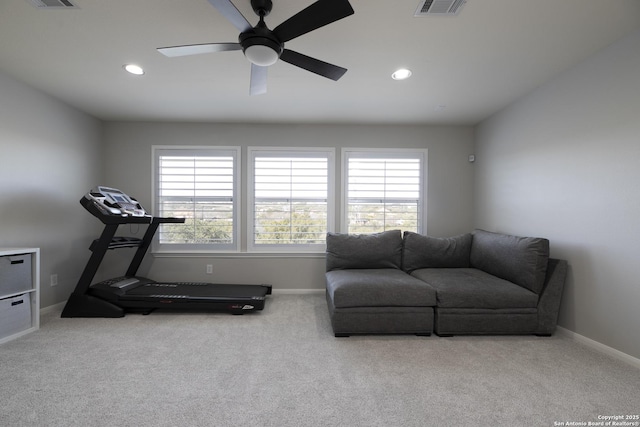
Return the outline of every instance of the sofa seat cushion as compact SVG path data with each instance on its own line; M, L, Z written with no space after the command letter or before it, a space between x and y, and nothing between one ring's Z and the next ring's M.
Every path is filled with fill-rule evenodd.
M429 269L419 269L412 272L413 276L427 283L437 291L437 307L451 308L502 309L509 308L537 308L538 295L531 291L506 280L491 275L481 270L472 268L445 269L431 268Z
M334 270L326 273L327 293L336 308L361 307L423 307L436 306L436 291L426 283L397 269L350 269L348 270Z

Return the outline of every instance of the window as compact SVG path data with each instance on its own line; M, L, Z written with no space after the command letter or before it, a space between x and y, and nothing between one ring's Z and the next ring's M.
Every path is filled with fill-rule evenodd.
M318 149L298 150L271 148L249 148L249 218L248 249L254 251L324 251L327 231L332 229L333 201L334 149Z
M425 211L424 191L427 150L356 150L344 149L342 153L344 189L343 204L343 227L347 233L371 233L394 229L400 229L404 231L422 232L424 222L423 217Z
M341 149L342 170L335 171L335 148L248 147L246 157L241 157L241 147L182 147L154 146L153 150L154 172L153 204L156 216L185 218L184 224L161 224L154 242L155 252L225 252L320 253L325 252L326 232L335 230L335 207L339 200L341 208L340 230L349 233L371 233L394 229L424 233L426 213L426 186L427 150L413 149ZM336 195L335 176L342 176L341 196ZM240 179L240 161L246 162L246 181ZM243 194L246 190L246 206L241 206L241 184Z
M156 216L169 217L182 217L186 219L184 224L162 224L157 233L157 249L173 251L226 250L238 250L237 226L238 222L238 164L241 150L237 147L208 148L204 147L190 148L154 148L155 175L154 201Z

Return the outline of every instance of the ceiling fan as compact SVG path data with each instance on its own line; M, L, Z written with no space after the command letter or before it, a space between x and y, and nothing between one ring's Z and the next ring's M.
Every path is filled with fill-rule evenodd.
M342 77L347 69L284 48L284 43L309 32L353 14L354 11L348 0L318 0L271 30L265 25L264 18L272 9L272 0L251 0L251 6L260 19L254 28L230 0L207 0L240 31L237 43L213 43L164 47L156 49L166 57L174 57L226 51L242 50L245 56L251 63L250 95L266 94L267 80L267 69L279 59L319 75L336 81Z

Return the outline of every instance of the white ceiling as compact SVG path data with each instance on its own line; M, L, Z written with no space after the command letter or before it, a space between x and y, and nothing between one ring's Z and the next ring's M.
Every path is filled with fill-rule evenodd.
M79 8L58 10L36 8L27 0L0 0L0 70L79 109L103 120L162 120L236 122L381 123L476 124L549 79L640 26L640 0L469 0L456 17L413 17L420 0L350 0L356 14L288 42L287 48L349 69L337 83L280 61L269 68L267 95L249 96L250 65L239 51L167 59L155 48L173 45L237 41L238 31L205 0L71 0ZM273 0L274 8L265 21L271 29L315 0ZM236 6L252 24L258 21L247 0L233 0ZM122 65L131 61L144 67L147 73L140 78L122 71ZM407 81L394 81L389 76L398 67L409 67L414 75Z

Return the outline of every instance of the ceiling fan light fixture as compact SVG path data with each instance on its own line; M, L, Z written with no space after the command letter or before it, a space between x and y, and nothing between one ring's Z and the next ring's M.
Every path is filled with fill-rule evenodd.
M244 54L247 59L252 63L259 66L269 66L274 64L279 58L279 53L270 47L265 45L257 44L249 46L244 50Z
M269 66L274 64L279 58L283 51L283 44L270 34L263 21L255 28L240 34L239 41L245 56L251 63L260 66Z

